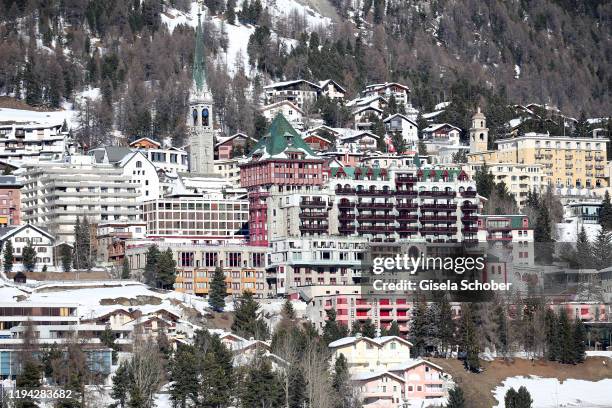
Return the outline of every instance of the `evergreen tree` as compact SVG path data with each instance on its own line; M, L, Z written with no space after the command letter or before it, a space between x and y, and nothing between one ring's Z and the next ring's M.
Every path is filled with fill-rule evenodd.
M22 368L16 379L16 388L33 389L39 389L41 386L42 371L39 363L33 356L22 363ZM18 401L16 406L20 408L37 408L38 406L33 398L27 397Z
M531 408L532 406L533 401L530 394L526 388L525 386L521 386L518 391L517 393L516 402L516 407L519 408Z
M441 350L445 357L453 342L455 330L455 324L452 315L452 310L447 297L444 295L440 297L438 310L440 314L438 318L439 326L438 332Z
M227 291L224 274L222 268L216 266L214 273L213 278L210 285L210 291L209 295L208 302L211 308L216 312L222 312L225 307L225 298L227 295Z
M67 244L63 244L60 251L60 254L62 269L64 272L68 272L71 270L72 264L72 250Z
M112 358L113 364L116 364L118 355L119 347L115 341L115 335L108 325L100 335L100 340L102 344L108 348L112 349Z
M586 115L584 111L581 111L578 121L575 125L573 133L574 138L575 137L587 137L590 131L590 127L587 120Z
M329 309L326 311L327 315L327 319L324 326L323 331L323 338L324 344L328 345L333 342L339 339L346 337L348 334L348 330L345 325L339 324L336 320L336 311L333 309Z
M545 314L545 331L546 353L546 358L550 361L558 361L560 352L560 347L558 335L558 326L557 317L555 313L551 308L547 308Z
M464 396L463 390L456 384L455 387L449 390L448 397L448 403L445 408L466 408L466 402Z
M476 189L478 193L484 197L489 198L495 186L494 176L490 171L486 163L486 162L476 170L474 177L476 184Z
M497 336L497 340L496 344L499 351L502 355L506 356L509 350L509 342L507 312L502 304L498 304L494 310L494 319L495 329Z
M572 327L565 308L561 308L558 321L558 330L559 352L558 361L565 364L570 364L574 362L574 339Z
M128 259L125 255L122 264L122 268L121 279L130 279L130 267Z
M172 250L168 247L166 250L160 253L156 267L156 277L157 287L165 289L172 289L176 278L176 262L174 259Z
M480 363L478 355L480 350L479 349L478 336L472 313L470 304L464 304L462 307L462 313L460 327L460 341L462 350L466 353L465 366L471 371L478 371L480 368Z
M177 407L185 408L189 407L193 403L197 402L197 398L199 390L198 384L199 368L200 358L196 357L197 351L196 347L192 346L186 346L180 345L176 351L170 363L170 377L172 381L169 392L170 398Z
M506 393L504 399L504 403L506 408L517 408L516 399L517 401L517 393L515 389L514 388L510 388Z
M424 141L420 140L418 143L418 152L419 156L427 156L428 154L428 152L426 144L425 145Z
M409 338L413 346L410 353L416 358L424 355L425 353L427 330L426 326L427 324L426 318L427 308L425 301L416 301L413 305L413 311L410 325Z
M602 228L601 228L593 244L592 250L593 256L593 267L598 270L604 269L610 267L612 264L612 241L611 236L609 232Z
M334 408L351 408L360 406L358 399L353 390L347 361L344 355L340 354L336 359L334 363L334 368L331 379L332 387L336 393L334 401Z
M284 304L282 309L281 314L285 319L292 320L296 318L296 315L295 310L290 299L288 298L287 298Z
M12 271L14 259L14 251L11 240L6 240L4 245L3 258L3 269L5 273L8 273Z
M599 222L602 227L608 231L612 231L612 206L609 192L606 189L604 196L604 200L603 198L602 204L599 215Z
M228 0L225 12L225 17L228 24L234 25L235 23L235 17L236 17L235 13L236 1L234 0Z
M27 243L22 252L22 263L25 270L31 272L34 270L36 262L36 252L32 244L31 240L28 240Z
M240 405L242 408L278 407L282 406L284 399L284 395L281 382L277 375L272 371L272 367L268 359L257 356L250 365L246 367L245 372L239 381L240 387L239 391Z
M111 392L111 397L116 401L113 405L114 407L123 408L127 408L130 376L129 371L128 365L126 362L122 362L119 366L112 378L112 382L113 384Z
M579 363L584 362L585 357L586 345L586 332L585 327L581 319L577 316L574 321L573 334L574 345L573 349L574 353L574 362Z
M146 284L150 286L154 286L156 282L157 269L157 265L160 254L158 247L154 244L148 248L146 256L146 261L144 271L144 279Z
M389 328L386 332L386 335L391 336L400 336L401 334L399 326L397 322L397 321L394 320L391 324Z
M265 340L269 337L269 330L267 325L261 316L260 317L259 305L254 298L252 292L248 291L244 291L235 308L234 321L231 328L233 332L247 339L253 337L254 339Z
M591 246L583 225L577 237L576 248L576 260L579 266L586 269L593 267L593 254Z
M372 321L369 318L361 324L361 332L362 336L371 338L375 338L376 336L376 329Z
M395 153L399 155L404 153L406 149L406 142L401 133L402 132L393 132L391 136L391 141L393 145L395 152ZM394 97L390 99L394 100Z

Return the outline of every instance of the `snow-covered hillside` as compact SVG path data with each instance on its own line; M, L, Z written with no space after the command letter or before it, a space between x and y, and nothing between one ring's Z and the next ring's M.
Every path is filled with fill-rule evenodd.
M228 40L228 47L226 53L218 58L218 62L226 64L230 72L234 74L238 60L244 67L248 67L247 45L250 37L255 30L254 26L241 24L237 19L235 25L227 24L220 17L212 17L211 20L218 30L225 30ZM296 14L304 18L310 29L331 24L332 19L321 15L308 6L302 4L296 0L263 0L262 4L269 12L273 19ZM162 16L162 22L172 31L179 25L197 26L199 8L198 3L194 1L188 14L184 12L171 8L166 9ZM296 39L281 38L284 44L289 47L297 43ZM240 11L238 6L236 12Z

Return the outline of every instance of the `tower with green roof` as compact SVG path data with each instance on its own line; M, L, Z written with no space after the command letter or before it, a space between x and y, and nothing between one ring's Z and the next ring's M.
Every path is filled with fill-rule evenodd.
M203 35L203 28L201 18L201 13L198 13L198 23L196 30L193 66L192 75L192 85L190 90L189 105L187 124L189 132L190 152L190 171L193 173L204 174L212 174L214 167L214 131L213 98L207 83L206 76L205 55Z

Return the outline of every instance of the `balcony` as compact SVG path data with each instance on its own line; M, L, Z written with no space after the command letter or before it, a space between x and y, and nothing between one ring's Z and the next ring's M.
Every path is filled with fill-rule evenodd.
M335 193L339 195L351 195L355 193L355 189L350 187L346 187L342 188L336 188Z
M415 190L408 190L398 189L400 190L396 190L395 194L396 196L405 197L405 196L410 197L416 197L418 194L419 193Z
M428 227L422 227L420 228L420 232L426 234L441 234L452 235L456 233L457 229L456 228L438 227L432 227L426 226Z
M602 161L605 159L601 156L596 156L595 159L597 161Z
M395 220L395 216L384 214L361 214L357 216L357 220L360 221L369 221L373 222L380 221L393 221Z
M501 231L509 231L512 229L510 224L506 224L508 225L501 225L491 226L487 226L487 230L492 232Z
M418 219L418 215L417 214L401 213L395 218L399 221L415 221Z
M573 160L573 155L569 154L570 155L566 154L565 156L565 160Z
M361 210L362 209L379 209L383 210L385 209L392 210L393 208L393 203L380 203L364 202L360 202L358 203L357 204L357 208Z
M304 224L300 226L300 230L302 231L309 232L325 232L329 229L327 224Z
M327 219L328 215L327 213L321 213L303 212L299 214L299 218L302 219L321 219L319 220Z
M352 225L343 225L339 226L339 233L342 234L351 234L355 232L355 227Z
M598 170L603 170L604 168L604 166L600 164L596 164L598 165L595 165L595 169Z
M325 208L327 205L327 203L321 200L302 200L300 204L301 207L316 208Z
M478 218L477 216L471 215L464 215L461 217L461 221L464 223L470 223L477 222Z
M460 193L461 197L468 198L472 198L476 197L477 193L476 191L468 190Z
M361 226L357 227L357 231L360 233L373 234L377 234L392 233L395 231L395 227L381 226L367 226L359 225Z
M418 233L418 227L404 224L402 224L398 227L400 228L397 228L398 232L403 233L414 234Z
M413 176L400 175L395 178L396 184L409 183L413 183L417 182L417 178Z
M419 194L422 197L438 197L438 198L442 197L446 197L451 198L456 196L456 192L454 191L431 191L423 190L425 191L420 191Z
M410 203L400 202L396 204L396 208L402 210L406 209L407 210L414 210L418 209L418 204L414 203Z
M422 204L420 208L423 210L438 211L444 210L445 211L449 211L456 210L457 206L457 204L435 204L425 203L427 204Z
M585 160L592 160L593 158L593 156L591 155L586 155L585 158Z
M369 309L371 308L371 304L364 300L359 300L359 298L356 302L356 309ZM359 317L359 314L358 315Z
M387 190L369 189L364 189L362 190L357 190L356 193L359 196L387 196L391 195L391 191Z
M432 215L422 215L419 219L420 221L429 222L456 222L458 217L454 216L450 216Z
M487 236L487 240L490 241L510 241L512 240L512 236L509 234L490 234Z

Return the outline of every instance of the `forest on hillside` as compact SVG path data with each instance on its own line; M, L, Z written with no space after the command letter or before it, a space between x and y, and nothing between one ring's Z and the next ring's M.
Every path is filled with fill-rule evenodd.
M501 125L513 116L508 104L535 102L557 105L563 112L578 117L583 110L590 117L611 116L612 3L604 0L519 0L511 1L489 0L330 0L341 17L330 25L309 27L304 17L295 13L285 16L272 16L267 6L276 0L204 0L208 17L205 27L205 46L208 58L208 75L223 132L230 133L239 130L258 135L263 125L256 111L263 85L274 80L301 78L316 80L333 78L347 88L350 97L357 95L366 83L397 80L410 86L413 106L428 112L439 102L452 101L444 119L465 127L475 104L481 104L491 121L494 135L502 132ZM140 136L170 137L180 145L185 133L183 120L190 81L194 28L180 25L170 32L161 19L168 10L189 11L190 0L97 1L93 0L0 0L0 95L14 96L33 106L60 107L68 100L79 112L79 139L87 146L110 141L119 132L129 138ZM217 56L228 52L227 24L255 27L247 43L248 65L237 61L232 73ZM320 113L329 125L342 126L348 117L340 108L324 101L312 109L314 115ZM100 98L76 98L83 90L100 88ZM209 22L212 16L221 24Z

